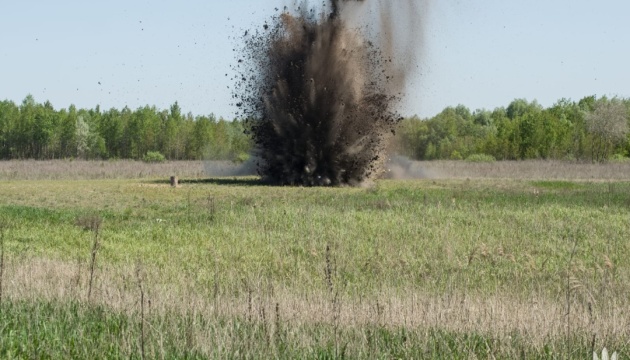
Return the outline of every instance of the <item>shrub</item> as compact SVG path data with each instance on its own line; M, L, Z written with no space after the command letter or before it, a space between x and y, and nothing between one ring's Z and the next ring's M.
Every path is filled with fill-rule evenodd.
M616 163L621 163L630 162L630 158L624 156L623 154L618 153L613 155L609 158L610 163L611 162Z
M452 160L462 160L463 158L461 154L456 150L455 150L451 153L450 158Z
M241 152L234 156L233 160L232 161L237 164L242 164L248 161L250 157L251 156L247 153L245 153Z
M496 160L492 155L484 154L472 154L466 158L466 161L471 162L495 162Z
M166 159L164 155L157 151L150 151L145 154L145 155L142 160L145 162L150 163L160 163L165 161Z

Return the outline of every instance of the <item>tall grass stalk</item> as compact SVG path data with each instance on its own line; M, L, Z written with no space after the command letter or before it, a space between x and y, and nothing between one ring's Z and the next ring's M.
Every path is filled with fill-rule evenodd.
M87 299L90 303L93 288L94 278L96 266L97 254L100 247L100 241L99 237L101 224L102 220L100 216L94 215L89 220L89 229L94 233L94 238L91 251L90 264L90 273L89 277Z
M142 267L141 263L138 262L136 266L136 278L140 296L140 336L139 340L141 352L141 359L144 360L145 358L145 297L144 280L144 276Z
M329 291L332 296L333 292L333 284L332 279L333 273L333 269L331 257L331 251L330 244L326 244L325 255L325 281Z
M5 259L5 231L6 226L4 223L0 222L0 305L2 304L3 296L3 281L4 277Z
M577 250L578 242L578 238L576 235L573 240L572 247L567 263L566 276L566 339L566 343L567 359L571 359L572 344L571 327L571 294L575 289L572 283L572 269L571 269L574 257Z

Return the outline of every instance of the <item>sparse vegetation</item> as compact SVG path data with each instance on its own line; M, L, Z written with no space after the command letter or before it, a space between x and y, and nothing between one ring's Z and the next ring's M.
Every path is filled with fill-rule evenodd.
M311 358L567 358L586 358L605 346L619 352L621 358L629 353L630 268L625 261L629 256L630 181L575 181L546 179L541 175L534 180L507 180L503 179L380 181L372 188L287 188L259 186L253 178L182 180L180 188L172 189L165 178L134 180L61 180L3 181L0 187L0 218L12 226L3 228L4 263L0 327L0 357L218 358L240 357ZM487 164L452 162L450 166L505 166L502 162ZM92 272L95 239L99 239L97 268ZM90 301L85 300L92 281ZM99 214L98 233L94 214Z

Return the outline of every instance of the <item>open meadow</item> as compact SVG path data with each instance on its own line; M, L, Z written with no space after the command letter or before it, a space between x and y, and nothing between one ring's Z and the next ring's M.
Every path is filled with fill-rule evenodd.
M264 187L253 177L209 177L201 162L150 164L127 162L12 161L0 163L0 358L168 358L268 358L585 359L605 347L628 359L630 349L630 164L601 165L535 162L476 164L461 162L414 163L411 173L425 178L378 181L363 188ZM180 185L175 189L167 182L170 175L179 175Z

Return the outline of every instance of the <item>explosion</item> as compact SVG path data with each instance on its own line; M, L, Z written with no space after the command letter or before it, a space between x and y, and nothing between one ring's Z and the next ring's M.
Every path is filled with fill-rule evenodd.
M344 16L370 2L362 0L331 0L329 11L306 10L305 3L293 14L286 9L257 31L244 33L244 45L236 68L239 76L234 97L243 117L247 118L258 161L258 171L265 182L278 185L325 186L358 185L377 176L382 171L388 143L401 116L396 109L400 101L406 70L395 65L388 29L392 21L383 15L378 42L369 38L366 31L349 28ZM400 2L409 4L415 0L405 0Z

